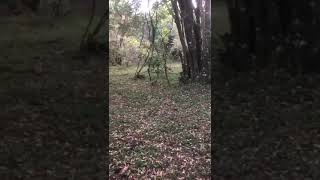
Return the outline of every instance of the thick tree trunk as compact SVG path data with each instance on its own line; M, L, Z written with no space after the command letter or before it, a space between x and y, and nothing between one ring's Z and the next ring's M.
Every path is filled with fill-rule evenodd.
M194 8L191 0L177 0L171 0L174 18L176 23L179 34L180 39L183 49L184 56L183 65L182 79L186 79L197 80L200 78L207 78L209 70L208 66L208 62L210 58L208 52L204 56L203 51L209 51L210 37L210 32L209 34L211 24L210 21L211 20L210 15L211 5L209 1L205 0L206 6L204 11L202 5L202 0L197 0L197 8ZM201 30L201 26L205 27L205 31ZM206 74L206 77L201 75ZM205 12L205 15L202 14Z
M271 9L270 7L271 3L270 2L262 1L261 6L261 20L262 26L261 24L261 29L262 35L261 33L262 38L261 47L261 54L258 55L261 62L259 63L261 66L265 66L268 62L271 54L271 35L272 37L270 18Z
M179 6L181 10L181 16L183 17L183 21L186 40L188 46L188 50L191 56L191 64L190 62L191 69L191 73L192 79L195 79L199 72L199 66L198 68L196 45L195 39L193 31L194 24L193 13L192 2L188 0L179 0Z
M205 10L204 8L202 23L203 21L203 31L202 36L203 34L202 45L202 55L201 59L203 66L203 73L208 80L212 79L211 78L211 53L209 52L212 52L211 44L211 1L209 0L205 0Z
M180 40L182 47L184 57L181 59L182 63L182 67L183 71L182 74L184 77L185 78L190 78L191 74L190 70L190 66L187 64L190 64L191 60L190 59L191 55L189 53L188 47L185 39L185 35L182 27L183 27L182 21L180 15L180 13L178 9L177 0L171 0L171 2L173 9L173 14L175 22L177 27Z
M233 38L235 41L239 41L241 38L241 33L240 35L241 30L240 17L240 13L239 0L227 0L228 11L229 13L230 22L231 30Z

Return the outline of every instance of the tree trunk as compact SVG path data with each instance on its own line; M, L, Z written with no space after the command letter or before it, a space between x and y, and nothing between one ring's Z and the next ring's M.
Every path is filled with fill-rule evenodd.
M184 60L181 62L186 64L182 65L183 69L182 75L182 79L198 80L199 78L203 78L202 75L204 71L208 75L208 63L209 59L209 54L203 55L203 50L209 50L210 38L210 27L211 23L209 21L211 20L210 15L210 2L206 0L206 7L205 11L207 14L203 16L202 7L202 0L197 0L198 7L195 10L191 0L177 0L171 0L172 6L174 13L173 15L176 23L179 34L180 39L183 49L184 56ZM207 30L205 31L201 31L201 22L204 23Z
M178 31L179 37L182 47L183 52L182 65L183 72L182 73L183 78L189 79L191 75L190 66L189 66L191 59L190 61L191 54L190 56L189 52L185 38L185 35L182 26L183 26L179 10L178 9L177 0L171 0L171 2L173 9L174 13L173 14L174 18Z
M188 47L189 54L191 55L190 59L191 59L189 66L191 67L191 78L194 79L195 79L199 72L199 69L197 60L197 54L195 42L195 37L192 35L196 35L193 32L194 23L193 14L192 2L188 0L179 0L179 6L181 10L181 17L183 17L182 22L183 22L186 40Z
M203 34L202 43L202 55L201 59L203 66L203 73L205 77L209 80L211 79L211 53L210 53L212 49L210 45L211 45L211 1L209 0L205 0L205 7L204 9L202 22L203 22L203 28L202 36Z

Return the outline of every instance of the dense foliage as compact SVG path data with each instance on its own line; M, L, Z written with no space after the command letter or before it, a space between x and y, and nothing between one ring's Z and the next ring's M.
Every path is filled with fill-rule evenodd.
M182 65L181 79L185 82L191 80L210 80L211 77L210 72L210 25L210 1L198 1L194 5L191 0L185 1L172 1L164 0L153 3L151 7L143 12L139 11L140 1L135 1L124 0L120 1L110 1L110 19L109 34L110 40L109 44L110 50L109 58L112 65L133 64L137 65L136 77L141 79L141 70L147 66L149 78L152 82L152 73L156 74L156 78L160 78L160 74L164 74L169 84L167 62L178 59Z

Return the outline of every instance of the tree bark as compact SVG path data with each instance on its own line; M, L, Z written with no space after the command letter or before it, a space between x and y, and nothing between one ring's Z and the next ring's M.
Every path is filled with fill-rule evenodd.
M211 76L211 53L210 55L211 49L211 1L209 0L204 0L205 4L203 14L202 12L202 17L203 17L201 21L202 23L202 49L201 53L202 69L203 67L202 72L206 77L209 80Z
M203 52L205 50L209 50L210 38L210 32L209 34L211 24L209 21L211 20L210 16L211 4L209 1L205 1L207 5L205 11L207 14L203 16L202 3L203 0L197 0L197 8L194 8L191 0L171 0L172 6L174 13L174 17L177 27L179 34L180 40L183 48L184 58L185 59L181 62L186 64L183 67L182 78L194 80L197 80L202 77L204 71L207 75L209 70L208 65L209 57L207 53L204 57ZM201 31L201 24L206 26L206 31Z
M190 67L187 65L190 64L190 58L191 56L188 50L188 47L185 38L185 34L184 34L182 21L180 15L179 8L178 10L177 0L171 0L171 2L173 9L173 15L178 31L180 41L182 46L183 54L183 58L181 59L182 63L182 67L183 71L182 73L185 78L190 78L191 74Z

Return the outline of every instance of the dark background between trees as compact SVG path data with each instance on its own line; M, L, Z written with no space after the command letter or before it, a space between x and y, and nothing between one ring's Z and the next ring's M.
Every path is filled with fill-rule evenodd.
M284 0L262 1L238 0L226 0L231 29L230 34L225 35L226 45L226 52L232 57L224 56L226 63L230 63L235 68L239 70L246 70L250 68L262 68L270 65L274 65L279 68L288 68L293 71L298 72L318 71L319 61L318 63L319 53L319 39L317 38L320 26L319 23L319 4L315 1L288 1ZM236 59L242 59L241 62Z
M262 1L250 0L227 0L225 1L214 1L213 6L214 59L213 63L214 121L216 125L214 139L214 179L319 179L320 175L318 171L320 154L318 145L320 141L319 134L320 127L319 122L320 115L319 110L319 55L319 13L320 1L280 0ZM229 22L226 26L224 22Z

